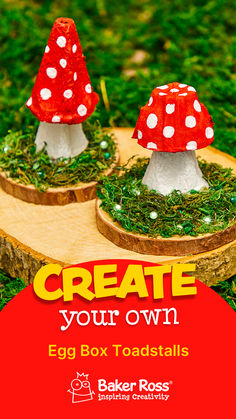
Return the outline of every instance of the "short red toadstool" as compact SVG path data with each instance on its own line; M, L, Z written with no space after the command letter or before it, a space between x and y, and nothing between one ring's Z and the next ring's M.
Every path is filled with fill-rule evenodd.
M196 91L192 86L175 82L155 88L147 104L141 108L141 111L132 137L138 139L138 143L144 147L153 151L149 164L143 179L143 183L147 185L148 189L153 189L165 196L174 190L178 190L184 193L194 190L199 190L208 185L201 172L195 154L195 150L205 147L212 143L214 138L213 123L212 119L204 105L199 102Z
M39 119L40 123L36 137L37 150L41 150L46 143L46 149L50 157L55 158L66 157L72 157L81 153L88 146L88 141L82 129L82 122L92 114L99 99L97 94L93 91L85 63L85 57L83 54L76 28L73 20L68 18L58 18L55 22L50 35L31 96L28 100L26 104L33 114Z

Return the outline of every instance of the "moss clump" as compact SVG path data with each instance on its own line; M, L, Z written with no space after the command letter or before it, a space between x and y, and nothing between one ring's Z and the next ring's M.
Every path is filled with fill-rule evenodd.
M236 274L235 276L227 280L223 281L220 281L217 285L210 287L216 292L230 305L235 312L236 310Z
M219 230L223 230L234 222L236 217L236 177L232 175L232 170L229 168L224 168L217 164L199 160L199 164L205 178L211 188L198 192L193 190L188 194L183 194L176 190L166 196L161 195L153 190L149 191L146 186L141 183L148 164L148 159L139 159L130 169L127 165L120 168L119 174L114 174L108 178L103 177L98 188L98 195L102 201L101 207L111 216L113 220L118 222L125 230L154 237L161 236L167 238L176 235L182 236L186 235L195 236L208 233L213 233ZM150 212L157 212L157 219L150 218Z
M84 125L84 131L89 141L89 145L85 151L76 157L66 159L62 158L54 160L49 157L45 149L41 150L40 152L36 152L36 147L34 141L36 132L36 128L30 127L24 131L10 132L2 141L0 145L0 169L17 182L27 185L31 184L41 191L45 191L50 187L60 187L95 181L97 181L102 173L111 166L115 157L115 144L112 135L105 133L98 122L92 124L87 121ZM100 145L101 141L106 141L107 147L103 150Z
M22 290L26 287L26 286L23 281L19 278L15 279L16 278L12 278L1 270L0 271L0 312L8 302Z

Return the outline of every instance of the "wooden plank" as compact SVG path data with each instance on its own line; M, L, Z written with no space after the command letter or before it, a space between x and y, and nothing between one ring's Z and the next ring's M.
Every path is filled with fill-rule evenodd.
M236 273L236 240L230 243L212 251L193 256L185 256L181 258L173 256L162 256L144 255L118 247L105 238L98 230L96 226L95 209L95 200L79 203L73 203L63 206L45 206L24 202L0 190L0 264L3 269L14 276L20 276L27 282L31 281L39 267L46 263L57 261L63 266L91 260L100 260L108 258L127 259L150 261L156 263L175 263L180 262L187 263L193 262L197 264L197 277L209 285L228 278ZM112 130L117 138L119 146L121 164L125 163L131 155L149 156L150 152L137 145L136 140L130 138L132 134L132 129L126 128L117 128ZM208 161L214 161L226 167L233 167L236 173L236 160L224 153L210 147L199 151L201 156Z

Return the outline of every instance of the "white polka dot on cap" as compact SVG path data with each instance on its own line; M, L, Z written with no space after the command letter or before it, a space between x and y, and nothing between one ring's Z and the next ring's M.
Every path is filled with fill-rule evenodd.
M167 138L171 138L174 134L174 127L170 126L165 126L167 127L164 127L163 131L163 135Z
M186 127L191 128L195 127L196 125L196 120L194 116L187 116L185 119L185 123Z
M167 95L167 93L159 92L159 95L162 96Z
M30 97L27 102L26 104L27 106L31 106L32 104L32 97Z
M179 92L179 89L173 88L169 91L172 92Z
M179 86L181 88L183 88L187 86L187 84L184 84L180 83Z
M63 92L63 96L68 99L70 99L72 97L72 93L73 93L71 89L68 89Z
M90 83L88 83L85 87L85 91L90 94L92 91L92 87Z
M48 53L50 50L49 46L47 45L45 48L45 53Z
M195 100L193 105L195 110L198 112L201 112L201 106L198 100Z
M60 122L60 119L62 119L58 116L56 115L52 117L52 122L56 123Z
M195 141L192 141L188 142L186 146L186 150L192 151L197 149L197 142Z
M153 113L149 114L149 115L146 122L148 127L151 129L155 128L157 124L158 120L157 116Z
M157 145L156 144L152 142L148 142L147 144L147 148L150 149L157 149Z
M62 48L65 47L66 43L66 38L64 36L60 36L58 37L56 42L58 46Z
M206 138L210 139L211 138L214 136L214 131L211 127L207 127L205 131Z
M74 81L78 80L77 79L77 72L75 72L73 76Z
M148 106L151 106L153 102L153 97L150 97L149 101L148 102Z
M187 95L186 91L185 93L182 93L177 96L187 96Z
M67 61L64 59L60 59L59 64L60 62L61 67L65 68L67 65Z
M172 114L175 110L175 104L167 104L166 107L166 113L168 114Z
M139 129L138 132L138 139L142 139L142 133Z
M48 67L46 70L46 72L49 78L53 79L56 78L57 74L57 70L56 69L52 67Z
M197 92L196 91L196 89L194 87L190 86L186 89L189 91Z
M49 89L45 88L43 88L42 90L41 88L40 95L43 100L48 100L51 96L51 91Z
M72 48L72 52L75 53L77 50L77 46L75 43Z
M80 116L82 116L86 115L87 111L87 109L85 105L82 104L78 106L77 111Z
M168 87L168 85L160 85L162 86L157 86L158 89L167 89Z

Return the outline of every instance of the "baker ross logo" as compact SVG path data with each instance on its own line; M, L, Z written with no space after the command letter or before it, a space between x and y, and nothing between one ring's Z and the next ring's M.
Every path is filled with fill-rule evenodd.
M142 400L158 400L167 401L170 396L168 393L173 382L171 381L151 381L141 378L136 381L122 381L118 379L115 379L111 382L104 378L99 378L97 381L97 401L129 401L134 400L138 401ZM95 393L91 390L91 386L88 378L88 374L81 374L77 372L77 376L71 382L71 388L67 390L72 396L72 403L78 403L93 400Z
M88 378L88 374L84 374L84 373L81 374L77 372L76 374L76 378L73 379L70 384L70 389L66 390L72 395L72 403L78 403L93 400L93 396L95 393L91 390L91 386L89 381Z
M167 401L170 395L168 394L172 381L160 382L162 381L149 381L146 379L140 379L137 381L127 382L123 382L117 379L109 382L105 379L98 379L98 401L107 400L109 401L114 400L127 400L125 401L134 400L160 400Z

